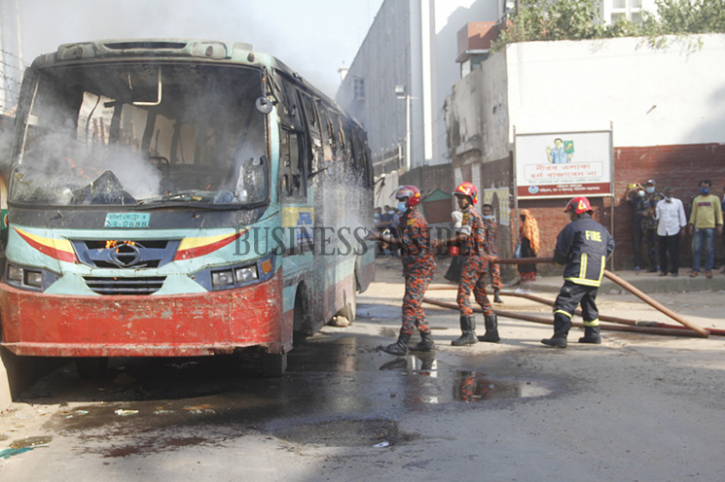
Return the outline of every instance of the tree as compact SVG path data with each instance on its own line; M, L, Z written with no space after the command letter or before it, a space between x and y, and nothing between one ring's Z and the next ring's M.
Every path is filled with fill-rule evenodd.
M665 35L682 35L704 33L725 33L725 0L656 0L657 15L645 12L640 22L633 22L622 18L613 24L605 25L600 17L600 2L595 0L519 0L518 12L513 15L493 46L493 50L497 50L509 43L530 41L567 40L639 36L647 36L651 39Z

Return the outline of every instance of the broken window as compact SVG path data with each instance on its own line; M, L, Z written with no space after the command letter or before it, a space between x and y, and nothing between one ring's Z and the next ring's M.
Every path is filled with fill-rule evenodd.
M267 201L269 183L265 116L255 108L255 102L262 92L261 72L249 68L184 64L114 64L43 68L37 75L37 87L26 122L34 127L26 130L14 175L11 200L55 205L199 203L220 204L251 204Z

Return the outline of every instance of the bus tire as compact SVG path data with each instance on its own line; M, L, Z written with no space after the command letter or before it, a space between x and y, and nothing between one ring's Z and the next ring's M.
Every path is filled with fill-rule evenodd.
M303 342L308 336L312 334L312 328L310 318L309 301L307 294L306 286L301 283L297 290L295 298L293 321L293 345L297 346Z
M337 316L343 316L347 321L347 325L337 325L340 326L348 326L354 323L356 316L356 300L357 292L355 288L349 292L351 293L350 298L344 307L338 311Z
M287 354L285 353L280 354L262 353L262 373L265 378L275 378L280 377L285 373L287 366Z
M108 357L82 357L75 359L76 368L80 378L86 380L100 378L104 376L107 370L109 362Z

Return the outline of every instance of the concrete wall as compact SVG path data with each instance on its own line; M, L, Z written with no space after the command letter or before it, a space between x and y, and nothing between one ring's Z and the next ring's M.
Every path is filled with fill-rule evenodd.
M575 131L609 128L611 122L614 127L614 146L620 147L718 143L725 141L725 68L714 67L722 64L725 47L725 35L700 35L681 38L667 37L667 46L660 48L649 47L647 38L630 38L582 41L536 42L513 44L507 47L508 93L511 140L514 125L519 133Z

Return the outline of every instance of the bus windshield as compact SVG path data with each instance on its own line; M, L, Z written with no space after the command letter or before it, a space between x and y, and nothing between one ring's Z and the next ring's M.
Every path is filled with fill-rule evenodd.
M268 200L269 180L265 115L255 108L255 102L263 93L262 72L258 69L211 65L145 62L104 64L39 69L29 112L21 135L19 155L12 175L10 202L61 206L98 205L126 205L146 208L166 205L253 206Z

